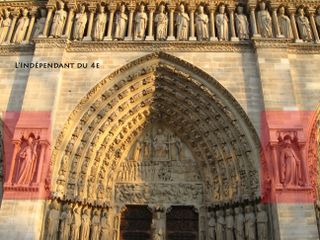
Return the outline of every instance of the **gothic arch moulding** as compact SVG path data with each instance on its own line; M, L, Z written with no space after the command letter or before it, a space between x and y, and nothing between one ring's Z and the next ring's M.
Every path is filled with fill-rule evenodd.
M116 71L96 85L82 100L70 116L56 142L52 157L52 186L54 198L69 201L88 204L98 207L112 204L112 194L116 178L121 164L138 138L149 126L160 122L163 123L187 145L196 161L205 186L203 190L206 194L206 205L252 200L259 198L259 170L260 147L258 137L246 114L234 98L215 79L196 67L178 58L162 52L158 52L140 58L128 64Z

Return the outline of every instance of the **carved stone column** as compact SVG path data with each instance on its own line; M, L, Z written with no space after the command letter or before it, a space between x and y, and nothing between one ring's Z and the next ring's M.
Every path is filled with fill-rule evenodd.
M210 14L210 41L218 41L218 40L215 33L215 20L214 13L215 15L216 6L212 4L209 6Z
M72 25L75 13L75 8L77 7L73 4L68 5L69 9L67 20L65 31L65 33L63 37L69 39L71 34Z
M249 7L250 15L250 19L252 31L252 36L255 38L261 38L261 36L258 32L256 20L255 10L256 6L254 5L250 5Z
M110 4L112 5L109 5L110 16L109 17L108 29L107 36L103 39L106 40L110 40L108 41L112 40L113 24L114 18L114 14L116 10L116 5L114 4Z
M279 23L278 19L277 12L278 7L277 4L272 4L271 2L272 14L272 19L275 31L276 37L279 38L284 38L284 35L281 34Z
M174 35L174 17L175 5L169 5L168 7L170 12L169 15L169 35L167 39L167 40L172 41L176 40L175 36Z
M298 31L295 17L296 9L293 7L291 7L287 10L289 10L291 23L292 27L292 29L294 37L296 43L299 43L304 42L300 39Z
M194 5L190 5L189 7L190 11L189 15L190 17L190 32L189 41L195 41L198 39L195 36L195 16L194 18L195 14L195 7Z
M21 140L13 140L12 142L14 146L11 162L10 167L10 169L7 181L6 180L6 184L11 185L13 183L14 171L16 163L15 163L17 156L17 155L20 150Z
M231 38L231 41L239 41L239 39L236 35L235 27L234 12L235 8L234 6L230 6L228 7L230 19Z
M153 5L149 5L151 6L148 6L149 12L149 16L148 31L148 35L146 36L146 40L148 41L152 41L154 40L153 31L154 23L153 25L154 21L154 15L155 7L157 6Z
M127 37L126 35L125 40L130 41L134 40L133 39L133 17L135 9L135 6L134 5L130 5L128 6L129 12L129 19L128 26Z
M10 27L6 40L6 42L8 45L11 41L12 37L15 27L19 14L19 12L15 10L15 11L12 12L13 17Z
M32 9L30 13L31 17L30 22L28 29L28 31L24 42L22 43L28 44L30 41L34 25L35 21L36 13L36 9Z
M318 32L317 27L315 21L315 10L313 9L309 9L310 21L312 30L314 37L315 43L316 43L320 44L320 41Z
M95 7L89 7L89 20L88 25L87 34L84 38L84 40L88 41L92 40L92 33L93 23L94 19Z
M38 37L46 37L44 38L48 37L49 25L51 22L51 20L54 8L53 6L47 6L47 15L45 25L43 31L43 33Z

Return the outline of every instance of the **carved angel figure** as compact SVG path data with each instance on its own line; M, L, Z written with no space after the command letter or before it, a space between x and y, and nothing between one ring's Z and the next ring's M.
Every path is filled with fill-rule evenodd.
M225 12L225 7L224 5L220 5L219 10L219 12L216 17L216 24L218 36L219 41L225 41L229 40L229 28L228 23L229 21L227 16Z
M116 26L114 38L118 40L122 40L124 39L126 34L126 30L128 19L128 17L126 13L125 12L126 8L125 5L121 5L120 9L121 10L117 13L115 22Z
M177 30L177 40L181 41L185 41L188 40L189 32L189 25L190 19L187 13L185 13L185 8L183 4L181 4L180 7L180 11L177 16L176 20Z
M196 17L196 28L197 36L199 41L206 40L210 39L209 38L209 20L208 15L204 13L204 8L203 6L199 6L198 12L199 11L198 15Z
M73 36L75 40L82 40L83 38L86 25L87 21L87 16L86 9L85 5L81 5L79 13L76 14L75 19L75 23L74 27Z
M146 13L145 12L145 6L142 4L141 3L139 10L140 11L136 13L135 18L135 24L134 39L137 40L144 40L145 36L146 29L147 27L148 17Z
M260 5L260 9L257 15L257 22L260 33L262 37L267 38L271 38L273 37L272 24L272 20L270 14L266 8L266 6L265 2L261 2Z
M10 13L8 9L5 9L4 12L4 18L1 23L0 32L0 44L4 43L6 40L7 35L9 31L10 26L12 21L10 17Z
M249 25L247 17L243 12L243 6L238 6L236 15L235 16L236 24L236 28L238 36L240 40L244 40L249 39Z
M299 8L298 11L298 15L297 20L298 28L300 33L300 37L305 41L312 41L312 33L309 21L307 17L305 15L304 10L303 8Z
M94 41L101 41L105 38L104 37L106 26L107 20L107 16L105 13L105 7L100 5L98 14L96 16L94 24L93 36L92 36Z
M163 11L165 11L165 7L162 3L159 7L159 13L156 15L155 20L156 25L157 29L156 40L161 41L166 40L167 36L168 20L167 14Z
M287 38L291 39L293 38L293 34L291 24L290 18L289 17L285 15L285 9L283 6L279 8L279 13L278 20L280 28L281 34L285 36Z
M22 15L19 19L16 25L15 32L12 42L17 44L21 44L24 40L25 36L27 32L30 20L29 21L28 13L29 13L27 9L23 9L22 11Z
M64 2L60 1L58 3L58 8L55 13L53 20L53 23L51 29L51 36L57 38L61 37L63 33L67 16L67 12L64 9Z

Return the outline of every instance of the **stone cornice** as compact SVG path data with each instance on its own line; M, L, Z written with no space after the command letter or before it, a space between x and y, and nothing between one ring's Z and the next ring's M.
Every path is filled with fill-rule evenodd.
M30 45L30 44L28 45L4 45L0 46L0 56L21 55L32 55L34 51L34 45Z

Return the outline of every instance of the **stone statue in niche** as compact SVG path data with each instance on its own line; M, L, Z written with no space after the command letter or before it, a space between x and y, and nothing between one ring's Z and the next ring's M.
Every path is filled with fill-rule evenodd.
M56 240L58 236L57 235L59 227L59 217L60 213L59 206L58 202L55 199L51 204L50 209L47 220L47 232L46 239L49 240Z
M235 234L236 240L243 240L245 239L244 230L244 217L242 212L242 208L241 207L237 207L236 209L235 207Z
M214 217L214 212L209 212L208 215L208 240L215 240L216 223L215 216Z
M168 17L166 13L165 12L165 7L162 3L159 7L159 11L155 18L156 27L157 29L156 40L161 41L163 41L167 39L168 20Z
M93 35L92 36L94 41L101 41L105 38L104 37L106 26L107 20L107 16L105 12L105 7L101 5L99 8L98 13L95 18L94 25Z
M80 235L80 228L82 220L81 218L80 207L76 205L73 210L73 217L71 227L71 240L78 240Z
M73 36L74 40L79 40L79 41L83 39L84 35L85 27L86 29L87 19L86 6L81 4L79 13L76 14L75 19L75 23L74 27Z
M123 4L122 4L119 11L116 16L115 25L116 25L114 37L117 40L122 40L124 39L126 35L126 31L127 27L128 17L126 13L125 14L126 8L127 7Z
M81 230L80 239L83 240L89 239L90 229L90 211L89 209L85 207L82 211L81 222Z
M291 187L300 186L298 185L302 186L305 184L304 177L302 173L303 166L303 162L300 160L292 146L292 141L291 136L287 135L286 135L283 140L283 144L282 148L280 152L280 182L283 184L284 188Z
M63 210L60 216L60 239L69 239L70 231L70 227L72 223L72 216L70 206L67 204L65 204L63 208Z
M320 33L320 8L318 8L317 11L317 15L315 19L318 30L319 35Z
M64 2L60 1L58 3L58 8L55 13L51 29L51 37L58 38L62 36L65 25L66 20L67 16L67 12L64 9Z
M91 240L99 240L100 232L100 211L96 209L93 212L93 216L91 222Z
M299 31L300 33L300 37L301 37L303 41L312 41L312 33L309 21L307 17L306 18L304 10L301 6L298 10L297 22Z
M209 40L209 19L207 14L205 14L204 9L204 7L200 5L198 9L198 13L195 20L196 20L196 27L197 37L199 41L205 40Z
M245 209L245 220L244 218L245 224L245 239L251 240L255 240L256 238L256 225L255 227L256 220L255 215L253 211L252 206L246 206Z
M244 40L249 39L249 23L247 17L244 13L244 9L241 5L237 7L237 12L235 16L236 26L237 33L240 40Z
M145 7L142 3L139 8L139 12L136 13L135 18L135 24L134 39L137 40L144 40L148 21L148 17L145 11Z
M258 239L261 240L267 240L268 238L268 216L265 210L264 211L264 207L262 204L258 204L257 207L257 223Z
M177 32L177 40L182 41L186 41L188 40L189 32L189 24L190 20L189 15L185 12L185 8L183 4L181 4L180 7L180 11L177 16L176 18Z
M108 211L106 210L104 210L102 214L101 221L101 239L107 239L108 235L109 237L109 232L110 226L108 218Z
M279 9L279 13L278 20L281 33L282 34L286 37L285 38L293 39L293 34L291 24L290 18L289 17L285 15L285 9L282 5Z
M228 23L229 21L227 16L225 12L225 5L220 5L219 8L219 12L216 17L216 25L218 36L219 41L228 41L229 39L229 28Z
M21 44L24 40L27 32L30 20L29 21L28 13L29 13L27 9L23 9L22 11L22 15L19 19L16 25L15 30L15 34L14 34L12 42L17 44Z
M265 38L271 38L273 37L272 26L272 20L269 12L266 8L266 3L264 2L259 3L260 9L258 12L257 17L257 23L261 36Z
M227 209L226 212L225 223L226 221L226 240L234 240L234 219L232 213L232 209Z
M154 159L168 159L168 143L167 136L164 134L162 129L160 127L157 131L157 133L153 140Z
M43 34L44 26L45 28L46 16L46 9L42 8L40 10L40 16L37 20L34 28L33 34L33 38L35 38Z
M216 238L217 240L220 239L225 239L225 224L226 226L225 221L224 214L223 210L218 210L216 214L217 216L216 233Z
M20 185L30 185L33 180L35 174L39 156L38 151L39 137L36 139L35 135L32 133L30 133L27 140L26 146L22 147L22 149L19 154L18 159L18 166L19 166L16 183Z
M6 40L7 35L9 31L9 29L11 25L12 19L11 21L10 15L10 11L7 9L5 9L4 12L4 18L1 23L0 32L0 44L4 43Z
M156 213L155 211L155 217L152 222L152 226L151 226L153 233L153 240L164 240L164 221L161 216L161 212L157 211Z

